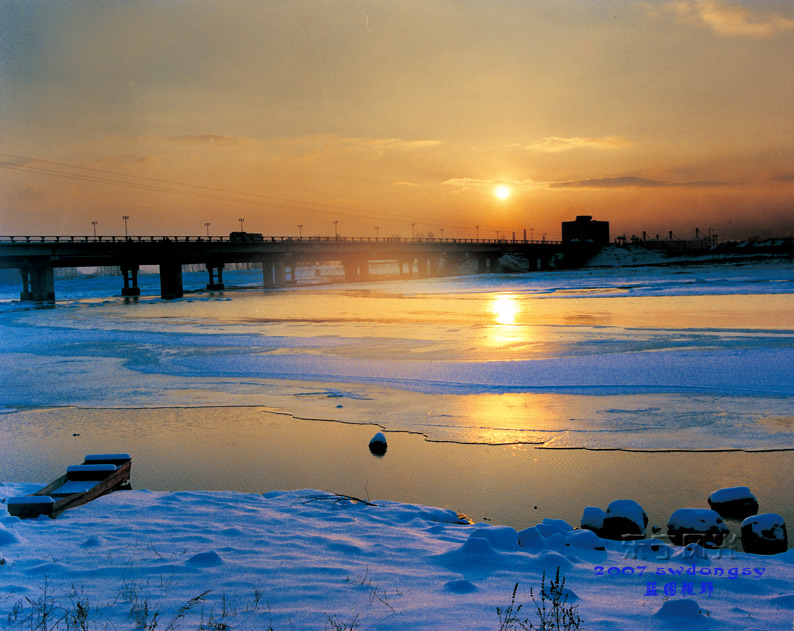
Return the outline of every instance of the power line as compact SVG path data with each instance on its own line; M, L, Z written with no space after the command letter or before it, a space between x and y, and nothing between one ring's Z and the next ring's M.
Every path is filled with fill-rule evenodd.
M202 199L207 199L272 209L295 210L328 214L332 213L369 219L386 217L402 223L411 222L426 226L452 228L469 230L473 227L467 223L448 221L428 221L426 217L380 211L370 211L329 204L297 200L194 184L165 179L134 175L119 172L3 153L0 156L17 160L77 170L79 172L72 172L40 167L28 164L17 164L10 162L0 162L0 168L87 182L109 185L132 189L173 194ZM496 230L496 227L481 226L482 230ZM116 179L102 176L111 176L129 179ZM79 173L85 171L90 173Z

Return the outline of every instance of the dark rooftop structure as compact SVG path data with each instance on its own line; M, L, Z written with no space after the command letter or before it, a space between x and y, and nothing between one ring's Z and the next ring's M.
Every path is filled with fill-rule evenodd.
M606 245L610 243L609 228L609 222L593 220L591 216L577 216L575 221L562 222L562 242L569 242L591 243L595 245Z

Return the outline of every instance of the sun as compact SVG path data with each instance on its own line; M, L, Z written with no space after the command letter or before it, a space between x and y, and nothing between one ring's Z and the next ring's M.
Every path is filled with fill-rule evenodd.
M508 198L511 194L511 190L509 186L505 185L497 185L494 190L494 195L499 199L503 200Z

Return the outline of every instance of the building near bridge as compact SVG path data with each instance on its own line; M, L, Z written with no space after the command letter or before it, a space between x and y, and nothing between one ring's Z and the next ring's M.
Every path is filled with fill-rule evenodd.
M562 222L562 242L569 242L590 243L594 245L607 245L610 243L609 228L609 222L593 220L591 216L582 215L576 217L575 221Z

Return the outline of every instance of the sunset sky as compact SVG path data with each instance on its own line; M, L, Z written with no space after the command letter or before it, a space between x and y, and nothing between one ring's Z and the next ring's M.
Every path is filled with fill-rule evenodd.
M198 235L225 234L240 228L272 235L333 235L358 236L428 235L470 238L515 233L560 238L560 222L585 213L610 222L612 236L648 233L688 238L710 229L722 239L794 234L794 5L788 0L684 0L676 2L477 0L139 2L3 0L0 4L0 204L0 234L92 234L123 234L125 214L130 235Z

